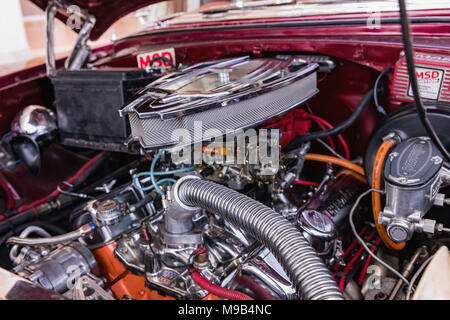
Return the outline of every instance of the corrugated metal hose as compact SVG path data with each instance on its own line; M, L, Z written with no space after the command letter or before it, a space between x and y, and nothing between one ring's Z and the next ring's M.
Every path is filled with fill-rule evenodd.
M174 187L174 193L176 198L182 205L201 208L217 214L250 234L265 245L276 258L281 265L302 299L313 300L344 300L343 295L329 271L299 230L279 214L268 207L242 194L221 185L192 176L188 176L179 180Z

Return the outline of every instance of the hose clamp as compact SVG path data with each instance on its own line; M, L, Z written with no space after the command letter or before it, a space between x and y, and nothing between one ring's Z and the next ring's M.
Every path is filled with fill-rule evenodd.
M402 140L400 136L396 133L395 132L391 132L382 138L382 140L383 142L389 140L393 142L394 146L402 142Z

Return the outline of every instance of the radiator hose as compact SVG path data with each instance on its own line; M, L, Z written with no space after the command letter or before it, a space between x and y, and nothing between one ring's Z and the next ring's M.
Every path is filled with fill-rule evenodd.
M197 207L219 215L251 235L267 247L281 265L302 299L313 300L344 300L343 295L329 271L299 230L286 219L268 207L242 194L221 185L208 181L202 180L194 176L185 176L177 181L173 188L173 194L176 201L187 209Z

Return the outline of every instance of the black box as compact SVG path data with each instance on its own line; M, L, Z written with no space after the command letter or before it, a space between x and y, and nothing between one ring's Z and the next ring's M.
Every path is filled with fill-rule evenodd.
M118 110L133 94L157 78L149 74L145 70L137 69L103 69L101 70L84 70L72 71L60 70L52 80L55 91L55 100L58 124L61 141L64 145L113 151L130 152L124 143L130 132L127 122L119 116Z

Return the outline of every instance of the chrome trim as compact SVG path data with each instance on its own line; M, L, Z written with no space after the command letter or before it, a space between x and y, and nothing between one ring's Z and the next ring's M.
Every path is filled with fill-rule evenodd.
M292 300L299 299L294 288L282 268L276 260L274 256L269 252L267 248L261 250L258 256L240 266L238 273L258 279L260 283L264 284L264 287L270 291L271 295L277 295L274 298L285 300Z
M287 60L267 59L258 59L250 60L248 56L245 57L221 60L206 64L202 63L195 65L180 72L170 74L152 83L143 90L140 96L128 104L122 107L119 112L122 117L128 113L135 112L140 119L153 118L158 117L162 120L167 120L212 108L224 106L231 102L236 103L287 85L296 81L317 70L318 64L309 64L291 73L287 68L293 65L299 58L291 57ZM216 69L226 67L232 70L228 73L239 72L239 68L250 63L258 64L258 61L262 63L256 66L247 74L241 75L235 80L231 79L225 83L220 82L221 76L216 75ZM182 90L189 85L201 85L209 78L216 76L217 82L222 84L213 88L196 91Z
M34 141L38 140L41 137L50 134L58 129L56 122L56 117L55 113L51 110L43 106L37 105L29 105L21 110L15 117L11 123L11 131L14 136L26 136L30 138Z
M76 14L85 21L79 33L74 47L64 64L66 69L71 70L80 70L90 56L90 48L87 44L92 30L96 22L95 17L84 10L81 11L74 11L73 14ZM54 45L54 19L60 9L68 9L71 5L60 0L56 0L50 3L49 3L45 11L46 41L47 42L46 49L46 73L48 77L53 77L56 73L56 63Z
M54 33L53 31L54 19L58 10L62 7L59 1L55 1L50 3L47 7L45 13L46 38L47 45L46 48L46 73L49 78L55 75L56 67L54 48Z

